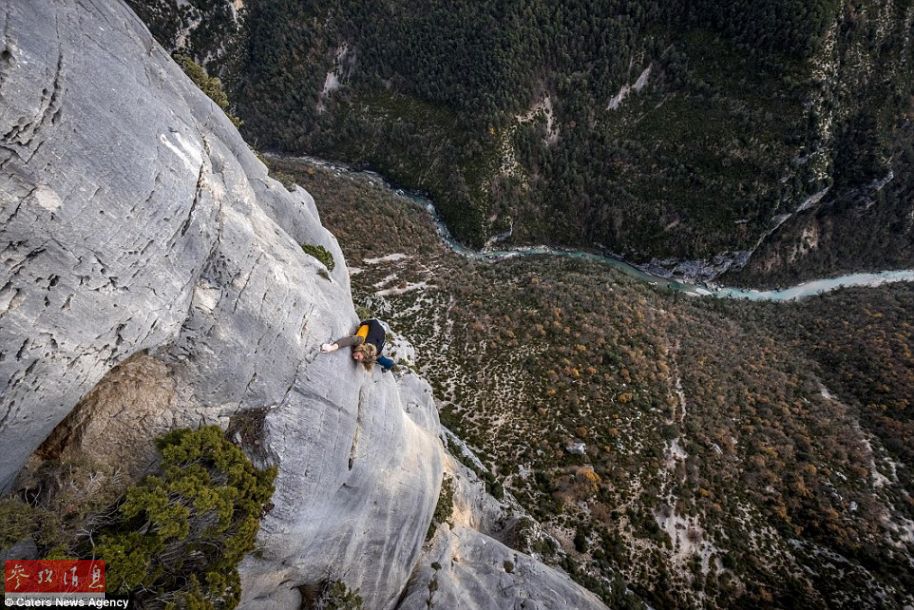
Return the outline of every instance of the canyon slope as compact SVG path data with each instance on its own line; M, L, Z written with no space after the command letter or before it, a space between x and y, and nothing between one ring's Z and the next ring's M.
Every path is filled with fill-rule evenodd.
M914 262L912 84L911 3L893 0L738 0L729 3L571 0L559 4L528 0L500 4L430 1L419 11L403 0L354 6L341 0L300 4L248 0L242 5L224 0L130 0L164 46L188 54L224 79L248 140L269 150L311 154L374 168L401 185L430 193L457 239L478 248L495 236L515 245L544 243L614 252L631 261L693 277L757 286L781 285L844 272L910 268Z
M376 312L411 339L413 362L434 388L442 421L472 448L506 493L511 493L561 546L533 544L546 561L556 561L597 592L601 581L586 576L620 577L652 608L901 608L914 604L912 510L911 398L914 394L914 287L907 283L841 290L796 302L760 302L694 297L631 277L592 259L528 252L505 258L477 257L452 248L424 203L386 186L378 176L307 160L268 158L276 176L303 184L315 197L324 223L337 237L349 262L356 305ZM372 236L350 221L356 215L372 218Z

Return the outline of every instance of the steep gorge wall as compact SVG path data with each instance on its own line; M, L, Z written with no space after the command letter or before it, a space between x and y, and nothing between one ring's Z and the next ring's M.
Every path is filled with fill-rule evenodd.
M548 10L470 3L430 3L417 13L401 2L350 10L344 3L282 3L250 0L238 21L226 17L228 0L197 0L192 21L175 0L135 0L137 9L166 47L184 50L225 78L250 137L272 148L310 153L372 167L402 185L431 193L451 230L461 241L478 246L500 234L516 245L538 243L605 249L636 261L706 280L730 270L722 283L772 286L855 271L909 268L914 260L910 214L912 7L908 1L868 0L662 3L632 0L611 4L579 0Z
M349 276L336 240L321 225L312 198L299 187L292 193L273 180L222 112L189 81L128 8L110 0L2 0L0 4L0 372L0 490L9 490L25 461L55 431L54 444L120 464L150 455L153 436L172 428L213 422L232 429L252 420L259 461L279 466L272 510L263 518L256 554L242 564L243 607L299 608L299 587L337 577L359 591L369 608L409 607L429 561L422 546L438 496L445 457L435 405L428 385L416 377L364 372L342 353L318 355L319 344L351 330L357 321L349 290ZM554 607L573 599L576 607L602 607L599 601L563 575L522 554L510 587L483 596L504 573L502 556L517 555L480 532L458 534L466 547L487 546L489 552L465 557L448 595L470 599L475 607ZM337 262L332 272L301 250L301 243L325 246ZM433 543L452 549L450 528L442 528Z

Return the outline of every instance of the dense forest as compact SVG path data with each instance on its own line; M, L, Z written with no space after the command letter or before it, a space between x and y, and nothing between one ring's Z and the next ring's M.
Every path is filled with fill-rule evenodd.
M519 536L512 544L559 564L615 607L618 577L654 607L864 607L903 606L914 584L909 533L914 514L911 498L910 399L914 391L914 289L907 286L843 291L797 303L768 304L692 298L639 284L597 264L533 256L489 264L463 259L442 246L426 213L366 179L273 159L274 176L304 185L316 197L323 222L338 236L352 271L353 290L362 315L379 315L416 347L400 365L416 368L431 381L441 402L441 419L467 441L484 462L491 492L513 494L547 529L559 546ZM356 213L373 219L370 236L350 221Z
M914 222L904 221L912 190L910 117L912 94L911 2L816 0L714 1L586 0L552 3L541 0L395 2L248 0L236 19L223 0L135 2L165 46L180 47L225 80L248 139L261 149L318 154L377 169L400 184L430 192L458 238L474 247L507 230L513 243L546 242L608 250L635 260L674 265L676 260L720 258L748 268L728 281L772 283L861 268L909 266L914 259ZM884 242L869 238L889 232Z

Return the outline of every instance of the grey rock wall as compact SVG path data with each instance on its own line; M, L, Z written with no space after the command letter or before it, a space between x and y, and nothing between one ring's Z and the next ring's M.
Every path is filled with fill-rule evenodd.
M596 596L578 586L566 575L544 565L528 555L520 553L477 531L459 526L452 528L445 526L435 539L433 546L423 557L399 607L403 610L451 609L476 610L502 609L509 610L552 610L557 609L580 610L606 608Z
M356 323L346 266L336 240L321 226L313 200L300 188L291 193L271 178L222 112L185 77L130 10L115 0L0 0L0 423L0 490L9 489L25 461L56 428L54 444L124 465L146 453L150 439L168 428L213 423L226 426L257 413L259 461L279 466L272 509L263 520L256 553L242 563L243 608L298 608L300 587L339 578L361 594L368 608L393 608L417 598L406 585L428 576L420 557L452 558L458 546L473 555L459 568L449 566L451 598L499 609L512 593L486 597L479 592L504 580L489 564L511 551L467 527L439 535L434 546L422 545L439 492L445 459L434 401L424 380L359 369L344 351L319 356L318 345L352 330ZM519 598L541 597L545 608L561 597L593 601L566 577L528 559L518 559L527 577ZM302 243L323 245L338 263L332 273L300 249ZM540 580L557 595L538 595Z
M348 355L339 353L321 358L285 403L266 415L265 436L270 449L296 468L282 469L276 483L275 506L262 523L260 535L261 555L248 557L242 565L244 608L298 608L300 597L294 586L303 583L316 584L322 580L343 580L366 600L366 608L393 608L418 558L441 482L441 445L426 425L437 426L437 415L428 385L409 375L396 385L391 375L379 372L370 377L362 374L355 393L340 385L335 371L348 364Z
M301 251L299 243L323 244L343 263L336 241L320 224L311 199L302 189L292 194L271 179L222 112L185 77L129 10L115 2L3 2L0 89L0 305L0 448L0 487L7 488L25 458L108 370L134 353L149 349L176 365L173 370L192 390L189 397L215 417L244 406L279 402L315 341L346 330L355 321L345 267L340 263L329 281L316 274L322 265Z

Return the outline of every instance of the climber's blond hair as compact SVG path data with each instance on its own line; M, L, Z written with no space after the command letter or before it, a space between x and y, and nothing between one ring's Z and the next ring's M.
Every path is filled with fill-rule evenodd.
M374 344L364 343L353 347L353 354L360 353L363 355L362 364L366 370L371 371L377 358L377 349Z

